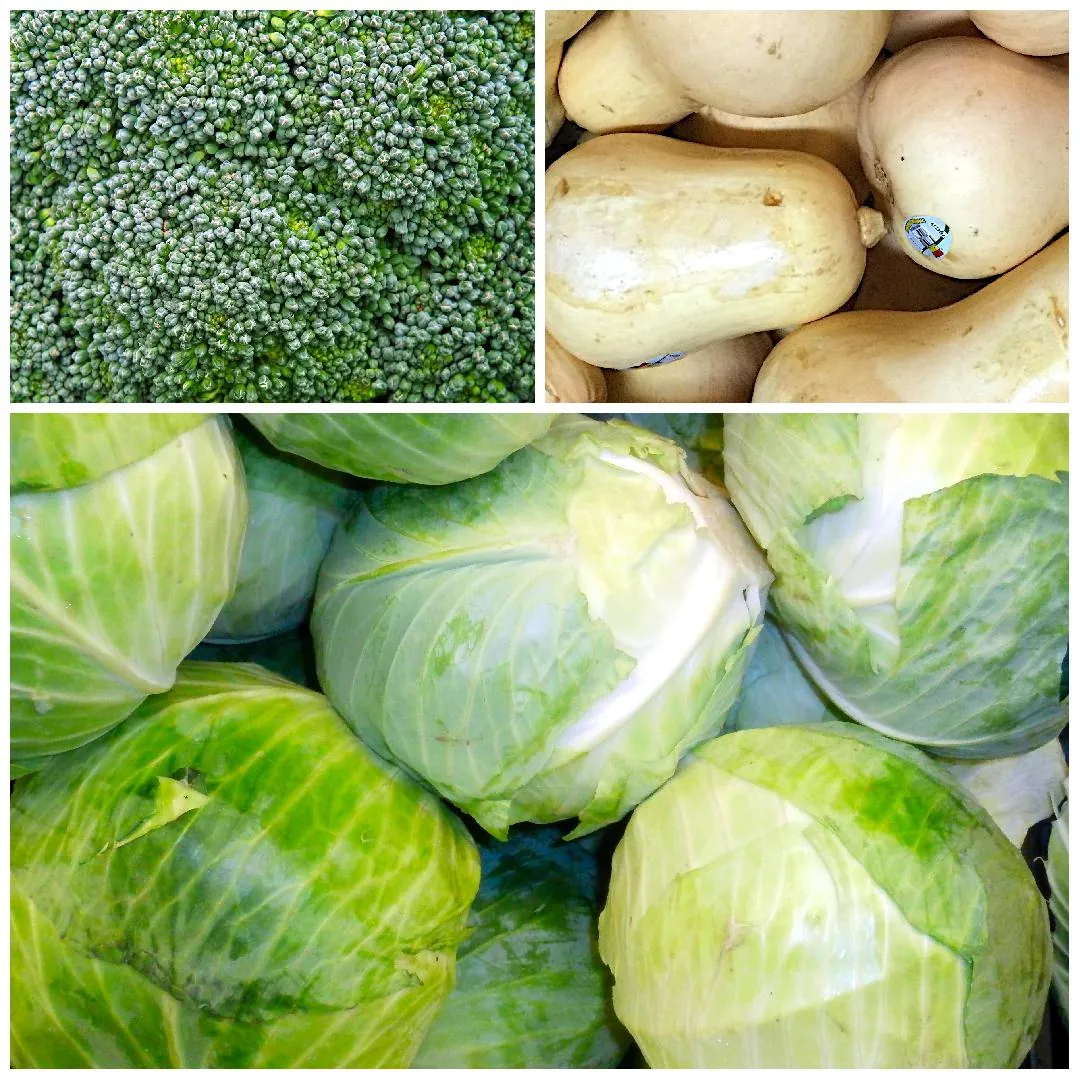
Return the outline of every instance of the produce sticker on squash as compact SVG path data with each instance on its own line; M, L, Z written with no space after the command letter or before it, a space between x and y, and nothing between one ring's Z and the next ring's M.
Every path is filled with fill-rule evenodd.
M672 362L685 356L687 354L680 352L674 352L661 355L635 366L641 368L658 366Z
M932 216L908 217L904 224L904 231L910 243L921 254L929 258L941 258L948 252L952 242L951 230L945 222Z

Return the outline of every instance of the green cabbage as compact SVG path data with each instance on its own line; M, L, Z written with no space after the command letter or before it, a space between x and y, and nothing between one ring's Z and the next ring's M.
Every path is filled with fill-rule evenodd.
M177 666L208 630L233 589L248 514L241 467L226 419L162 414L65 415L19 414L11 419L11 755L16 773L39 767L48 757L88 743L124 719L147 696L171 687Z
M505 457L546 432L554 419L549 415L530 413L419 414L303 413L274 414L265 412L248 414L248 419L277 449L309 459L329 469L378 480L439 486L475 476L494 468Z
M814 723L829 719L846 719L814 684L800 666L783 634L773 619L767 616L750 660L742 685L739 700L728 725L733 730L795 724Z
M695 414L681 413L623 413L626 420L670 438L686 449L688 465L718 486L723 486L723 415L716 413Z
M556 828L523 826L513 831L508 842L481 841L481 887L469 918L470 936L458 952L457 985L439 1014L413 1065L418 1068L608 1068L616 1066L628 1048L629 1038L610 1008L610 975L598 956L596 923L600 905L597 847L603 833L565 844Z
M1054 995L1063 1017L1068 1023L1069 949L1068 917L1069 913L1069 862L1068 805L1067 801L1053 823L1049 844L1046 868L1050 894L1050 910L1054 920L1052 986Z
M552 822L579 816L581 834L618 819L672 774L685 750L719 732L734 701L761 618L769 574L732 507L703 480L684 472L682 451L670 441L630 425L569 418L482 477L435 490L385 485L364 494L350 520L338 531L320 575L312 623L320 682L337 709L375 751L404 765L500 838L515 821Z
M205 640L195 647L186 659L219 663L255 664L296 684L318 691L319 687L315 665L313 646L306 623L301 627L273 637L250 642L237 642L217 643Z
M985 758L1017 754L1044 744L1058 733L1066 721L1058 693L1067 634L1067 417L1063 415L737 415L725 418L725 480L735 503L777 576L769 600L802 665L843 713L886 734L951 757Z
M855 724L827 723L734 732L700 747L675 777L636 810L614 856L611 885L600 923L600 952L615 976L614 1007L652 1067L1014 1067L1024 1058L1040 1027L1050 978L1050 940L1046 907L1022 857L981 808L928 755Z
M1067 766L1059 740L1052 739L1041 747L1010 757L981 760L937 758L940 762L985 808L1005 835L1019 848L1031 827L1046 818L1048 809L1063 797ZM733 730L795 724L810 724L826 720L848 720L808 678L772 617L766 617L763 629L748 666L738 703L728 726Z
M408 1066L453 983L455 954L479 880L478 852L459 821L429 793L366 750L321 697L250 665L183 664L172 692L150 699L117 729L89 746L54 759L49 768L18 782L11 806L11 1056L16 1067L333 1067Z
M242 459L249 504L249 518L234 593L219 615L207 637L210 642L252 641L281 634L300 625L307 617L314 592L317 571L329 547L333 532L357 497L353 479L347 475L331 473L302 458L280 453L256 435L254 440L238 427L234 434Z

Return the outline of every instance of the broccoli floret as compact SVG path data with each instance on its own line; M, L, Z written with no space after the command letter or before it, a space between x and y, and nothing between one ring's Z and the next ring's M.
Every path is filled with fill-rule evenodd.
M15 401L531 401L533 396L534 15L530 12L413 12L53 11L14 12L11 45L11 395Z

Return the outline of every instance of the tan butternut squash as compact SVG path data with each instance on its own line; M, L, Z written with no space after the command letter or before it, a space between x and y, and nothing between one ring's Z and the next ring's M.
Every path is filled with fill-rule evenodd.
M609 401L628 403L668 403L749 402L758 372L771 347L771 340L767 333L757 333L722 342L714 343L680 357L663 362L621 370L610 369L605 372Z
M545 398L548 403L571 402L588 403L603 402L607 400L607 389L603 371L596 367L585 363L565 350L550 334L545 334Z
M632 29L629 11L601 12L575 39L567 50L559 74L559 94L569 119L585 130L600 133L623 131L658 132L695 109L696 102L655 69Z
M885 43L885 49L892 54L917 42L934 38L961 36L980 37L980 32L971 20L967 11L959 10L899 10L894 12L891 28Z
M549 146L565 120L565 113L557 89L557 77L563 50L563 43L557 43L545 49L545 86L546 90L545 105L545 145Z
M778 343L765 362L756 383L753 401L776 403L1057 403L1068 401L1068 234L1035 256L967 298L945 308L923 312L860 311L837 314L801 328Z
M561 44L579 32L589 21L596 11L576 10L567 10L563 11L547 11L545 21L545 49L557 44Z
M1068 30L1069 10L987 10L971 11L967 13L975 25L989 38L1012 51L1033 56L1046 56L1063 54L1069 51Z
M570 45L560 75L560 94L569 117L590 131L657 131L704 105L745 116L780 117L809 112L841 96L868 71L886 40L892 12L872 11L717 12L699 11L615 11L598 16Z
M860 108L858 137L864 170L893 232L908 239L905 251L911 259L947 277L978 278L1004 273L1041 248L1068 223L1068 74L1045 62L1014 53L985 39L948 38L920 42L895 55L872 77Z
M649 134L610 134L579 145L555 162L546 173L546 322L550 333L575 356L599 366L625 369L672 352L690 352L712 342L819 318L837 308L853 293L864 271L865 247L880 238L880 214L860 208L840 172L823 160L798 152L716 149Z
M861 204L870 192L870 186L863 173L857 138L857 125L859 106L869 78L865 76L838 98L810 112L788 117L747 117L706 106L677 123L670 133L676 138L705 145L730 148L795 150L815 155L831 163L843 173Z

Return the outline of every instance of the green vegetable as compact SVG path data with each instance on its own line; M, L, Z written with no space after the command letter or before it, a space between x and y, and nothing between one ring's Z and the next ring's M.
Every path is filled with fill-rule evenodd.
M952 757L985 758L1023 753L1054 738L1066 721L1058 693L1067 635L1067 416L1058 415L735 415L725 418L725 478L733 500L777 575L770 604L804 668L843 713L884 733Z
M691 489L677 445L632 425L567 418L547 434L481 477L433 490L387 485L364 493L351 520L338 532L320 575L312 623L321 686L348 722L378 753L400 762L500 838L515 821L554 822L578 816L580 834L617 820L671 775L685 751L720 731L733 703L761 618L769 575L730 504L699 479Z
M600 923L600 952L615 976L614 1007L652 1067L1016 1067L1039 1031L1050 978L1050 938L1045 904L1021 856L980 807L922 752L853 724L829 723L742 731L715 740L696 750L689 764L635 812L614 856L611 885Z
M687 452L688 465L716 485L723 486L723 414L655 413L624 414L626 420L659 433L679 443Z
M241 467L225 418L78 414L63 416L20 414L12 416L11 579L11 755L17 773L36 768L52 755L83 745L122 721L146 696L169 690L181 660L207 632L234 587L248 512Z
M11 394L14 401L532 402L534 393L534 21L533 11L444 11L24 10L11 13Z
M508 842L481 841L481 887L469 918L470 935L458 954L457 985L436 1019L413 1065L418 1068L611 1068L618 1064L630 1042L610 1007L610 977L598 955L596 922L600 904L596 835L566 844L553 827L515 829Z
M739 700L728 726L734 730L782 725L814 723L829 719L845 719L813 683L800 666L783 634L771 617L766 617L761 634L755 646L743 681Z
M340 413L321 415L306 413L275 414L262 412L247 417L278 450L309 459L329 469L378 480L431 485L451 483L488 471L511 453L547 432L554 418L539 414L374 414Z
M1049 844L1046 870L1050 891L1050 910L1054 920L1052 984L1054 996L1064 1019L1068 1024L1069 950L1068 915L1069 911L1069 856L1068 805L1067 801L1053 823Z
M296 684L318 691L313 648L306 622L304 626L273 637L250 642L217 643L204 640L194 648L187 659L222 663L256 664Z
M1042 746L1020 755L983 761L940 759L950 772L979 802L989 813L1003 833L1019 848L1032 827L1049 816L1049 808L1064 799L1067 765L1060 741L1053 739Z
M938 762L986 809L1003 833L1019 848L1031 827L1047 817L1047 808L1063 798L1067 766L1060 743L1056 739L1021 755L982 761L938 758ZM847 719L809 680L774 621L768 616L746 672L738 704L728 727L736 730Z
M213 642L250 641L276 635L299 626L307 617L314 592L316 576L334 532L357 496L350 477L325 471L303 459L277 452L256 435L253 441L238 427L234 434L243 465L249 504L249 518L234 592L212 627L207 639Z
M181 668L174 690L149 700L124 724L96 743L56 759L47 770L18 782L11 807L11 1058L16 1067L407 1067L454 981L454 957L478 883L478 853L462 826L437 800L358 742L323 698L253 666L188 663Z

